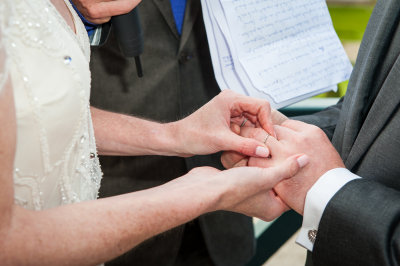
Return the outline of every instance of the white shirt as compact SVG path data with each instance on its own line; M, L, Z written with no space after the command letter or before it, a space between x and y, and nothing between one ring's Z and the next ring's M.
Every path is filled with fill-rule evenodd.
M296 241L300 245L311 251L313 250L314 243L309 237L309 232L313 231L317 232L322 215L328 203L335 194L348 182L361 177L352 173L348 170L344 168L337 168L329 171L322 175L316 183L309 190L306 197L304 210L302 227Z

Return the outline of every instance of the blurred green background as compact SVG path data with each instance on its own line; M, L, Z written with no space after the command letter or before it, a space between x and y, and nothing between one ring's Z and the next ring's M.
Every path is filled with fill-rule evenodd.
M359 45L363 36L366 27L376 1L328 1L328 5L334 27L351 61L354 64ZM338 84L338 92L328 92L315 97L340 97L344 95L347 89L348 81Z

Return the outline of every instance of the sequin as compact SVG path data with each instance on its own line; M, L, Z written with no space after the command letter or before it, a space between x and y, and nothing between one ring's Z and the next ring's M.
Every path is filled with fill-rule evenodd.
M68 65L71 63L72 59L70 56L65 56L64 58L64 62L67 66Z

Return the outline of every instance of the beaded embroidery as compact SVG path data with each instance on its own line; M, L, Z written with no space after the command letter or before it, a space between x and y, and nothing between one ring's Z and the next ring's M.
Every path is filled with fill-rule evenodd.
M89 105L90 85L89 59L90 55L89 43L85 29L68 1L65 2L73 15L77 33L73 32L49 0L13 0L15 11L9 29L9 37L5 45L9 52L10 72L16 97L17 127L17 150L14 175L15 203L29 209L39 210L81 201L96 199L102 175L97 154Z

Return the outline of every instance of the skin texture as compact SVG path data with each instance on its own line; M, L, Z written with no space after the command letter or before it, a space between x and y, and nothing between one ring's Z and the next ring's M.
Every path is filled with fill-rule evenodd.
M150 237L189 221L204 213L219 210L233 211L256 216L268 220L276 218L286 207L271 189L279 182L295 175L304 164L299 163L299 155L292 156L277 167L266 169L254 167L239 168L223 171L207 167L197 168L187 174L161 186L146 190L104 199L73 204L40 211L32 211L24 209L14 204L13 173L17 129L12 84L8 81L0 93L0 122L2 126L0 133L0 212L0 260L2 265L96 265L117 257ZM154 154L191 155L195 153L206 153L229 147L231 142L240 142L235 146L238 151L254 154L258 141L240 137L229 130L230 118L248 116L253 123L259 124L268 130L269 105L262 101L239 96L231 92L224 92L203 108L189 117L178 122L163 125L126 116L93 109L93 120L100 151L112 154ZM56 5L67 20L71 19L65 5ZM183 133L189 129L206 132L202 134ZM200 142L208 143L205 147L194 143ZM216 142L227 140L225 144Z
M12 89L9 82L0 94L0 121L5 127L0 133L0 154L2 155L0 177L1 186L0 209L2 213L0 220L0 259L3 265L96 265L118 256L141 242L154 235L191 220L204 213L217 210L226 210L255 215L261 218L270 220L281 214L283 208L281 202L270 189L283 179L292 177L299 169L298 156L293 156L277 167L266 169L250 167L221 171L209 167L197 168L187 174L164 185L151 189L110 198L59 207L43 211L30 211L13 204L13 179L12 174L15 146L15 137L16 131ZM261 200L257 199L257 195L264 195Z
M228 169L229 168L243 166L247 166L248 164L249 157L242 153L235 151L225 151L221 157L221 161L224 166ZM231 119L231 130L236 134L240 135L241 127L246 128L248 127L253 128L260 128L260 125L258 123L254 123L246 118L237 117ZM285 121L289 119L280 112L274 109L270 111L271 116L270 120L273 125L281 125ZM249 135L245 137L256 139L261 142L265 145L264 141L266 134L264 131L259 131L264 133L260 133L261 137L257 138L254 136L259 133L257 129L253 131L246 131ZM273 129L265 132L269 133L268 134L276 137L275 129ZM265 153L269 155L269 148L267 153ZM267 155L262 157L268 157Z
M337 168L345 168L344 164L339 155L323 131L315 126L298 121L291 120L287 120L280 126L275 126L276 138L270 135L266 143L270 151L271 158L267 159L263 158L249 158L246 165L261 167L270 167L278 164L294 154L303 153L308 155L310 163L291 179L282 182L275 186L274 190L288 206L303 215L305 199L308 191L312 186L323 174L332 169ZM264 140L267 134L263 129L251 127L241 127L239 135L260 140ZM226 168L234 167L243 163L237 156L232 156L232 153L224 153L222 160Z
M226 90L217 96L193 114L177 122L162 124L100 110L92 107L92 114L99 153L107 155L146 155L150 154L188 156L209 154L222 150L233 150L246 155L260 157L258 151L262 149L266 150L260 156L268 157L268 151L263 143L253 139L245 138L239 136L230 130L230 122L231 118L247 116L267 130L273 130L272 121L268 119L270 111L269 104L265 101L248 97ZM115 129L113 135L109 133L109 128ZM136 136L132 138L132 132L135 132Z
M72 0L74 4L87 20L93 23L98 24L102 24L108 22L111 18L113 16L124 14L129 12L139 4L142 0Z

